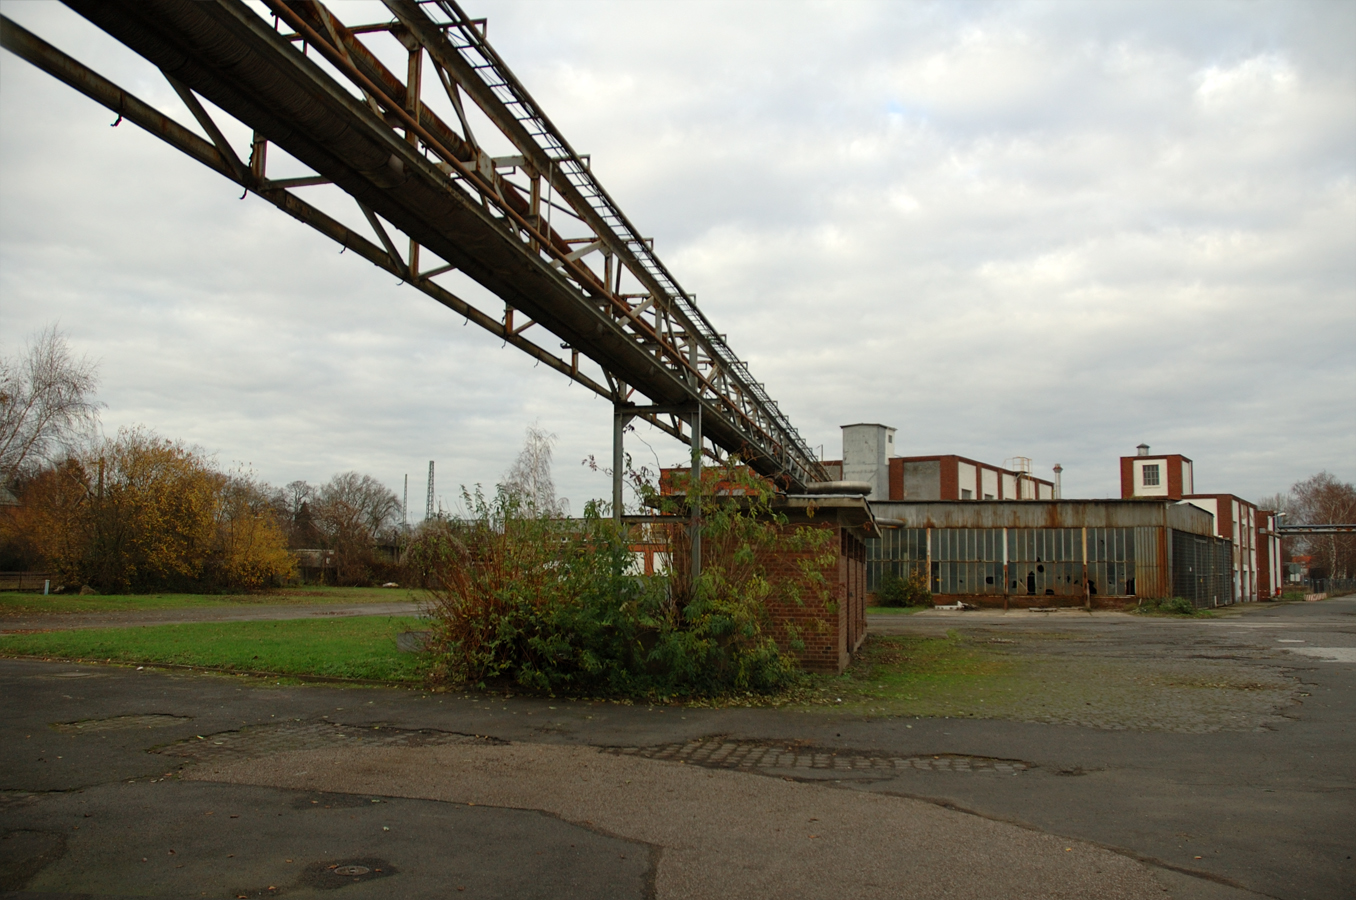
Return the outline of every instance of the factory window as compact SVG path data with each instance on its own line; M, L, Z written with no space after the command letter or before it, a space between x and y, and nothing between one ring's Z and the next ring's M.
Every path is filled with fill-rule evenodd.
M984 494L984 499L987 500L994 500L995 498L993 494L989 494L988 493Z
M1159 486L1160 482L1159 477L1159 467L1156 463L1151 465L1144 465L1142 469L1142 482L1144 486Z
M969 500L973 498L973 492L969 489L961 489L961 500Z

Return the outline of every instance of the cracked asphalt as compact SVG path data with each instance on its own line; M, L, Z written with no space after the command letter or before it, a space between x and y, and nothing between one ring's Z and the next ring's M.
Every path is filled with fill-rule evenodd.
M1180 621L1080 614L928 614L871 621L876 631L958 631L1069 662L1050 677L1123 679L1128 666L1152 667L1217 666L1237 682L1264 685L1270 707L1237 727L1191 728L1201 710L1102 709L1094 719L869 717L831 709L697 709L324 686L290 687L239 677L0 659L0 886L6 897L1002 897L1346 898L1356 895L1356 743L1356 597L1318 603L1257 605L1213 619Z

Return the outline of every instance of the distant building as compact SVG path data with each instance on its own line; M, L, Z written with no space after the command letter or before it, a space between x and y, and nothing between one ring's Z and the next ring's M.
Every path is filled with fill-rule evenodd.
M1155 456L1149 454L1150 447L1146 444L1139 444L1137 456L1120 458L1121 498L1126 499L1150 498L1179 500L1194 492L1194 477L1192 460L1178 454Z
M1271 598L1280 596L1283 588L1284 568L1280 535L1277 532L1277 512L1260 509L1257 513L1258 565L1258 576L1259 594L1264 597Z
M879 424L863 423L843 426L843 459L823 462L832 479L870 483L873 492L867 498L873 502L888 501L1055 500L1054 482L1032 476L1029 470L1011 469L956 455L898 457L893 455L895 429Z
M1136 456L1120 457L1121 497L1127 499L1165 499L1189 503L1213 514L1215 536L1231 541L1232 548L1234 602L1247 602L1279 596L1280 538L1275 532L1275 512L1259 510L1256 505L1235 495L1226 493L1210 494L1194 492L1193 461L1179 454L1152 455L1148 444L1139 444Z
M872 502L879 537L867 539L867 591L876 592L886 573L924 579L938 604L962 600L979 605L1009 608L1068 606L1123 607L1147 598L1184 597L1199 607L1221 606L1235 602L1231 542L1216 536L1213 516L1198 507L1174 501L1111 500Z
M831 478L870 484L870 501L881 535L867 540L867 590L875 591L886 573L923 578L939 603L952 599L1007 606L1083 605L1122 606L1148 598L1185 597L1198 606L1218 606L1276 596L1280 589L1281 563L1275 516L1232 494L1196 494L1192 460L1179 454L1153 455L1141 444L1135 456L1121 458L1121 500L1057 500L1057 484L1031 476L1027 460L1001 467L958 455L894 456L894 428L863 422L843 427L843 460L825 462Z

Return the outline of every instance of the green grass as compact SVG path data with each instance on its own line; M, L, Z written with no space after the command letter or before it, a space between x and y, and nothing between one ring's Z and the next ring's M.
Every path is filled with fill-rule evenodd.
M281 588L254 593L195 594L173 593L118 595L79 594L45 595L23 592L0 592L0 617L9 617L71 613L96 613L251 605L316 605L334 603L372 603L409 601L413 594L423 594L406 589L350 587L306 586L293 588Z
M842 676L812 676L814 705L830 704L835 708L870 714L925 716L965 715L984 693L1006 690L1021 673L1020 662L976 645L951 632L943 637L912 635L869 636Z
M400 631L425 629L428 625L416 617L357 617L349 618L189 624L0 635L0 656L24 656L144 664L163 663L233 670L417 683L423 679L423 659L419 654L400 653L396 647L396 636Z
M866 606L866 615L910 615L933 608L930 605L928 606L896 607L874 606Z

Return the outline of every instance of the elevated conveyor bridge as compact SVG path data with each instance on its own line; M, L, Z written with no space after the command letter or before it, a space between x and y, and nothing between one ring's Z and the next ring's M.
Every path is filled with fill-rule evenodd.
M453 0L384 0L389 20L350 27L314 0L264 0L271 22L239 0L64 0L72 8L160 69L196 120L201 135L168 117L6 18L2 26L5 47L531 356L612 401L615 408L614 469L620 469L621 430L630 417L640 417L708 454L732 453L791 490L828 478L815 456L784 415L594 176L588 157L577 154L487 41L484 20L472 20ZM352 229L303 199L306 187L334 184L357 203L368 229ZM455 269L489 290L504 306L489 313L443 286ZM253 131L251 146L236 151L203 105L203 98ZM300 177L270 177L268 147L279 147L314 173ZM369 43L396 40L404 71L389 69ZM514 151L490 156L494 146Z

